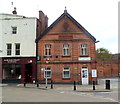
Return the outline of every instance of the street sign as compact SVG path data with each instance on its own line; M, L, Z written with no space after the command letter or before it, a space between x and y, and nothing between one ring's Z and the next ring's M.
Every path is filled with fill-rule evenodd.
M49 59L46 59L46 65L48 65L49 61Z

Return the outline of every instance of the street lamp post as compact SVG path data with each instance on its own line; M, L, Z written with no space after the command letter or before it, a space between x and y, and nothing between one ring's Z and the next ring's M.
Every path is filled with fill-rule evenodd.
M45 70L46 70L45 73L46 85L46 89L47 87L48 79L47 81L48 77L47 79L47 67L49 59L47 57L46 61L46 65Z
M45 72L46 84L46 89L47 87L47 65L45 69L46 71Z

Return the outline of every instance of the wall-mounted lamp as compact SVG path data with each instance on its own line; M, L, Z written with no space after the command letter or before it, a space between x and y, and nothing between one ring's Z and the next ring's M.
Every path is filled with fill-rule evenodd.
M99 41L94 42L97 43L101 41Z

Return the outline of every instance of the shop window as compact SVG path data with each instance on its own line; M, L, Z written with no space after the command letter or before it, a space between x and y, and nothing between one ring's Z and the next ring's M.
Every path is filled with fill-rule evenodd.
M15 45L15 55L20 55L20 44L18 43L16 44Z
M49 67L45 68L44 74L44 78L47 78L45 77L50 78L51 78L51 69L52 68Z
M11 55L12 51L12 44L7 44L7 55Z
M64 67L63 70L63 78L70 78L70 68L68 67Z
M21 77L21 65L18 65L12 64L10 65L3 65L3 79L20 79Z

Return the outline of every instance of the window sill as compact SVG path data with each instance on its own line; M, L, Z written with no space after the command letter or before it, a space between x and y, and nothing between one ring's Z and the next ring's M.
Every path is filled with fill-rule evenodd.
M70 78L62 78L62 80L70 80Z
M42 56L45 58L51 58L53 56Z
M50 77L47 78L48 80L52 78ZM46 79L45 77L44 79Z
M61 56L64 57L72 57L70 56Z

